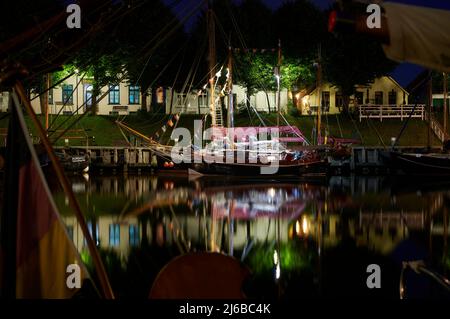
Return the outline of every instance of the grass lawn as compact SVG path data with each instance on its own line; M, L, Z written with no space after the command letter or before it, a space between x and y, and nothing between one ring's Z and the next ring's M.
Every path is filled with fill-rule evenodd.
M167 122L170 116L163 114L140 113L124 117L110 116L98 116L86 115L71 129L85 130L90 139L90 145L108 146L115 145L123 145L124 139L115 121L120 118L125 124L147 136L151 136ZM367 146L375 146L390 145L390 138L398 136L405 122L398 119L386 119L382 122L374 119L368 120L364 119L360 124L358 117L352 118L348 115L341 114L337 115L322 115L322 129L328 131L330 136L361 139L362 143ZM411 119L406 127L398 145L409 146L425 146L427 142L427 123L418 119ZM317 118L310 116L295 116L289 114L285 115L289 123L298 127L310 141ZM57 135L52 130L59 130L67 128L79 115L69 116L50 117L50 137ZM69 140L69 145L86 145L85 133L72 131L57 141L56 145L63 145L66 137L84 137ZM260 122L255 115L251 120L247 114L240 114L235 117L235 126L259 126ZM185 127L193 131L194 119L201 119L199 115L182 115L177 127ZM276 114L260 114L266 125L276 125ZM161 137L162 142L168 141L172 130L168 129ZM8 124L8 118L0 119L0 128L6 128ZM433 145L440 145L439 141L433 136ZM32 128L30 119L26 118L27 122ZM0 118L4 115L0 112ZM283 125L283 119L279 125ZM31 134L35 134L33 129Z

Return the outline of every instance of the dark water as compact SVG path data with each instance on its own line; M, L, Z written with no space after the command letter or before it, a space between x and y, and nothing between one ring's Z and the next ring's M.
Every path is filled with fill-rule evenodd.
M146 298L159 271L175 257L188 252L216 251L236 258L250 269L251 275L242 284L247 297L262 298L341 297L345 296L399 298L399 284L402 261L423 259L427 266L443 275L448 275L450 267L447 226L449 222L447 210L450 197L450 183L444 182L366 177L335 177L321 181L275 180L188 179L183 177L145 176L92 176L88 178L74 176L72 186L84 211L90 228L103 258L117 296L126 298L137 297ZM447 297L442 288L427 277L408 270L405 274L407 297ZM68 206L68 200L60 193L55 196L69 232L87 264L91 264L80 229ZM368 289L366 282L368 275L367 266L375 263L381 268L381 289Z

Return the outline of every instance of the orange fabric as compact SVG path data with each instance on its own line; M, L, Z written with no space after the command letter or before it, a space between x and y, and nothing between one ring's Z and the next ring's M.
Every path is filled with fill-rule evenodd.
M245 266L241 265L239 261L232 257L217 253L195 253L181 256L172 261L163 268L157 277L151 290L149 297L153 299L241 299L246 297L242 291L242 285L245 278L249 275L249 271Z

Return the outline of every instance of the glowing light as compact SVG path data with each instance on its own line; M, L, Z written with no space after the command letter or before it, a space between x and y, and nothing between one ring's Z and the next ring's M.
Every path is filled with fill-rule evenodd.
M309 104L309 102L310 96L308 95L304 95L306 96L302 97L301 101L303 105Z
M308 234L309 232L309 227L308 222L305 215L304 217L303 215L302 222L302 231L304 234Z
M277 264L275 274L275 278L277 281L280 277L281 269L280 270L280 266L281 265Z
M274 188L270 188L268 191L268 196L272 198L276 197L275 196L275 190Z
M273 259L275 265L277 265L279 261L278 254L276 250L274 250Z
M296 221L295 228L296 233L299 234L300 232L300 222L298 221Z

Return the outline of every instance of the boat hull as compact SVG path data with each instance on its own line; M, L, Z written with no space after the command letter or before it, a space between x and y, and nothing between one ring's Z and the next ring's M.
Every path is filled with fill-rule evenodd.
M280 163L278 167L274 167L273 172L269 167L271 166L264 164L250 164L228 163L203 163L194 165L192 169L202 174L219 175L242 176L258 176L262 177L279 176L299 176L309 174L327 174L328 162L319 160L313 162L289 164L284 164ZM268 173L264 173L266 168Z
M423 175L446 176L450 176L450 156L438 154L405 153L392 151L389 154L389 163L392 168L402 173L410 175Z

